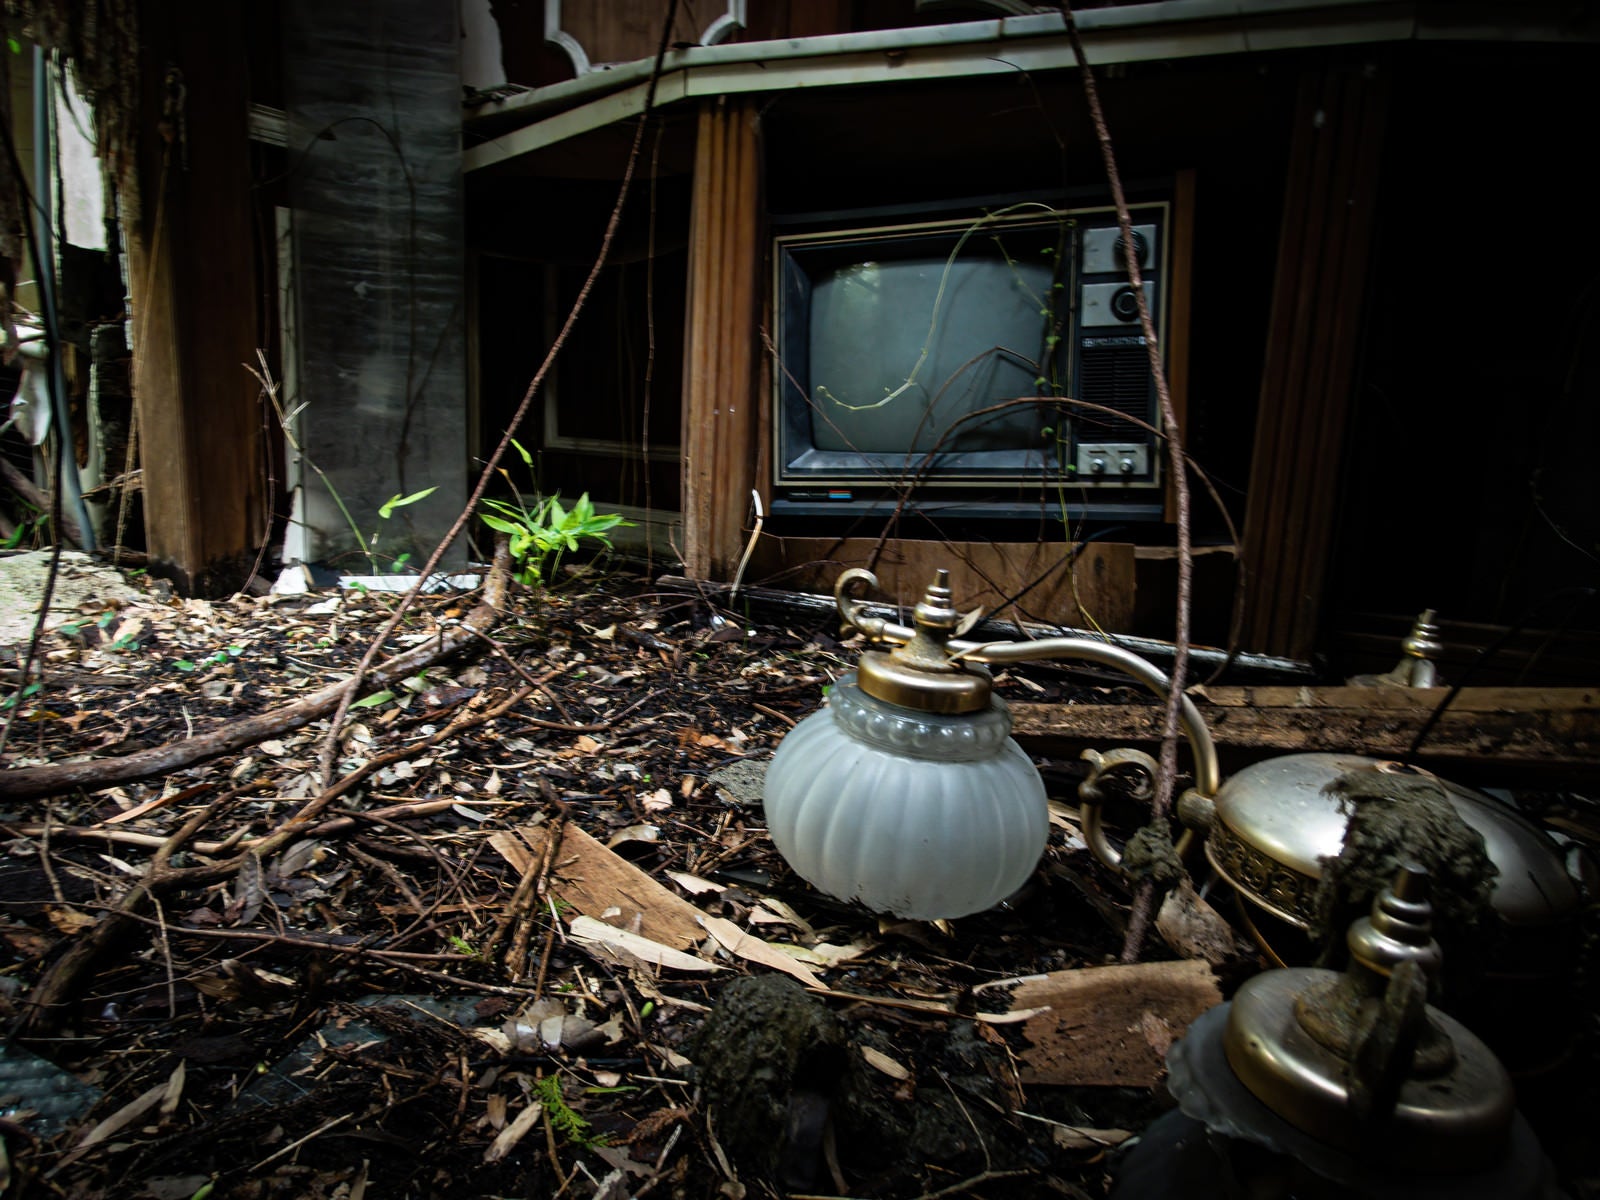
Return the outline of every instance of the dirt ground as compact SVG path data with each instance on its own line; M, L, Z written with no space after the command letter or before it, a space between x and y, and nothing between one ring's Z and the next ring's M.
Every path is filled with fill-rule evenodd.
M855 659L832 620L730 609L626 573L577 569L546 594L524 593L476 649L363 698L345 726L333 765L343 790L264 854L250 849L327 792L317 772L325 719L145 782L0 804L0 1008L15 1035L0 1062L0 1195L120 1198L675 1196L1105 1196L1116 1149L1171 1105L1158 1088L1023 1086L1027 1041L1011 1019L1008 980L1111 960L1129 897L1060 820L1034 879L1009 906L947 925L888 921L831 901L791 874L768 841L750 772ZM181 744L329 685L359 658L394 598L354 592L187 602L145 579L137 602L93 605L46 641L47 685L24 696L0 766L12 769ZM647 923L683 906L756 935L790 965L772 968L708 934L686 952L697 965L612 945L556 877L578 851L647 876L673 901L640 901ZM1563 1104L1597 1111L1593 1072L1561 1083L1541 1125L1575 1196L1600 1196L1590 1164L1568 1155ZM464 614L472 597L429 597L385 650L421 647ZM1002 696L1093 701L1099 689L1051 671L999 680ZM1069 805L1077 764L1042 764L1046 781ZM825 993L794 983L794 964L827 984Z

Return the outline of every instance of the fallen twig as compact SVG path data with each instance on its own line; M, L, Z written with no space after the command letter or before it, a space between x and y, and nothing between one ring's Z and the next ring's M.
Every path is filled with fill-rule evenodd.
M13 769L0 773L0 798L15 800L36 798L80 789L91 791L157 777L305 726L336 708L349 683L344 679L290 704L225 725L209 733L129 755L114 758ZM486 581L482 600L458 626L445 629L439 638L385 660L370 670L368 680L378 689L396 683L475 642L477 630L492 627L503 609L509 580L509 554L503 540L497 547L494 565Z
M116 942L171 872L170 857L201 829L235 796L229 792L196 812L155 851L142 879L127 892L114 910L72 942L61 957L52 962L21 1003L12 1031L36 1031L48 1025L74 988L79 977L102 952Z

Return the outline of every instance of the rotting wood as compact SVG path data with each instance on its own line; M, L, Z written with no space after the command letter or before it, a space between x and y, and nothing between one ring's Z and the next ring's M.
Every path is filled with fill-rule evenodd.
M1444 696L1447 689L1319 688L1212 688L1195 693L1196 703L1218 746L1290 751L1329 751L1407 758L1412 741ZM1570 774L1575 778L1600 778L1600 690L1580 688L1546 689L1462 688L1414 758L1423 763L1470 762L1476 766L1497 763ZM1038 753L1073 754L1086 745L1153 743L1159 736L1160 708L1150 705L1072 705L1017 704L1012 706L1013 734L1026 748Z
M160 776L302 727L336 709L347 683L342 679L292 703L220 727L210 733L125 756L6 770L0 774L0 798L15 800L33 799L78 789L91 791ZM509 554L502 541L484 587L482 600L459 625L441 630L439 637L377 664L368 673L368 682L374 691L399 682L477 642L479 631L493 628L504 606L509 580Z
M1209 965L1198 960L1079 968L1023 980L1011 997L1013 1010L1048 1009L1028 1018L1021 1030L1032 1047L1018 1055L1020 1076L1023 1084L1150 1087L1165 1075L1165 1052L1200 1014L1222 1001L1220 990Z
M641 870L575 826L569 825L562 835L561 851L550 872L550 890L569 907L569 920L583 914L593 917L680 951L696 945L706 936L697 919L704 914ZM492 834L490 842L515 868L525 871L528 863L541 861L548 832L545 826L526 826L516 831L528 848L520 847L510 834ZM619 910L613 916L604 916L611 908Z
M254 383L241 364L251 359L258 335L248 77L235 65L246 57L248 26L244 6L206 6L180 20L141 21L140 90L152 99L168 95L166 73L181 62L178 86L183 95L181 143L173 139L160 100L140 106L138 167L120 180L134 326L134 382L142 460L153 466L143 477L146 536L153 568L172 574L183 591L224 592L242 584L260 540L264 516L270 507L260 466L263 431Z

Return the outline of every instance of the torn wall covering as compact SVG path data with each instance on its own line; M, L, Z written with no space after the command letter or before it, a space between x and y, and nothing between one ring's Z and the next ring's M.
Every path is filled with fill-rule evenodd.
M419 561L431 551L464 504L466 460L459 42L454 6L430 0L289 0L284 9L284 71L289 130L293 313L286 336L285 360L293 358L293 384L285 409L301 405L298 440L304 455L328 476L349 514L348 521L316 473L299 466L295 516L284 557L361 566L352 520L368 538L381 529L377 550L386 559L409 550ZM383 521L378 514L386 500L433 486L439 491ZM457 544L444 566L464 562L465 546Z

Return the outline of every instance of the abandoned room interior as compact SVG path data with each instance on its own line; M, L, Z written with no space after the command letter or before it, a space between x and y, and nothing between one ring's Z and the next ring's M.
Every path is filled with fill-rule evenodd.
M1600 243L1587 229L1600 9L1566 0L451 0L7 0L0 251L0 1197L884 1197L1600 1197L1596 888L1600 888L1600 408Z

